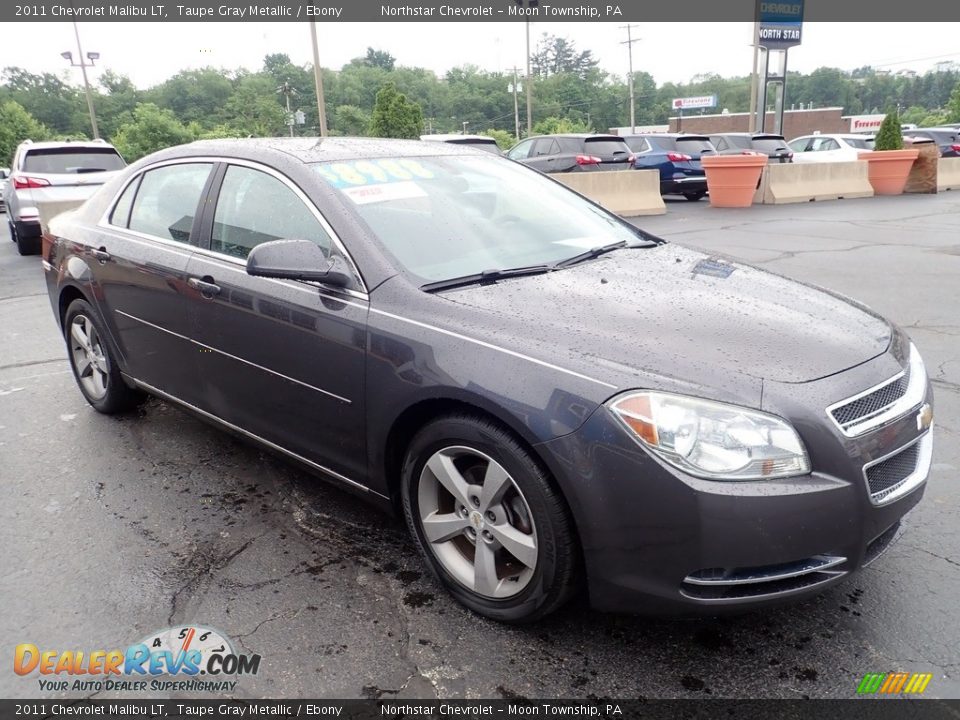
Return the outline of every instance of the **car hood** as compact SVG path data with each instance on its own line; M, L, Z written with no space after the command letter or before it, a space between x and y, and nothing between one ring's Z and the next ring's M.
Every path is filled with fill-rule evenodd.
M632 248L619 250L559 271L444 292L437 296L472 309L471 313L455 313L478 327L466 328L496 339L498 343L624 387L637 387L654 377L671 378L689 386L725 389L736 375L797 384L828 376L867 361L886 351L894 330L884 318L843 297L747 265L670 244L650 248Z

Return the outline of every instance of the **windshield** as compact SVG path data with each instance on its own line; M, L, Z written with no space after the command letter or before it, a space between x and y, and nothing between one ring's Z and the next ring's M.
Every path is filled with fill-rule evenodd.
M617 139L599 138L586 138L584 145L584 151L592 155L609 156L630 155L630 148L625 141Z
M313 165L322 180L337 189L402 268L426 283L472 275L488 271L540 265L551 265L589 250L618 242L636 243L643 237L638 231L537 172L497 157L433 157L366 160Z
M849 137L844 140L851 147L859 149L872 150L873 148L873 138L849 138Z
M68 174L119 170L125 167L125 163L114 148L50 148L48 149L35 149L28 152L24 160L24 171L41 174Z

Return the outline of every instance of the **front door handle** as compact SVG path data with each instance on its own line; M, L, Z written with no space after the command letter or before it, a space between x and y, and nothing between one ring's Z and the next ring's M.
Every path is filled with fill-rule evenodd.
M209 276L205 276L201 278L190 277L187 281L188 285L194 289L199 290L202 296L209 299L217 295L221 292L221 288L213 282L213 278Z
M96 260L102 264L106 264L107 262L112 260L112 256L107 252L105 247L101 246L99 249L93 250L91 254L95 257Z

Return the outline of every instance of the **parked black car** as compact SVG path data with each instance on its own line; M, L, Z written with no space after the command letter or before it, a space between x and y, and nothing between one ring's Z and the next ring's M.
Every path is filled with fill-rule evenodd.
M529 621L552 611L585 582L596 608L632 612L702 611L710 614L815 594L871 561L889 544L903 515L920 501L931 462L932 394L921 357L903 331L871 311L840 296L652 237L541 174L485 152L439 143L332 138L202 141L153 154L132 165L77 210L54 217L44 238L43 265L53 311L64 333L70 363L83 396L101 413L122 412L149 392L289 458L346 489L403 514L427 565L458 600L479 613L505 621Z
M947 127L942 128L925 128L915 129L904 132L904 138L907 139L913 138L930 140L936 143L939 149L941 157L956 157L960 156L960 130Z
M708 136L720 155L738 154L751 151L767 154L770 162L788 163L792 161L793 153L782 135L766 133L721 133Z
M633 159L633 155L623 138L615 135L591 134L558 134L532 137L521 141L507 152L507 157L520 162L544 173L555 173L581 171L616 170L630 170Z
M660 190L662 195L682 195L693 202L700 199L708 192L705 173L700 162L702 155L716 154L716 150L707 136L688 134L651 134L625 136L626 142L635 155L634 167L638 169L657 169L660 174Z

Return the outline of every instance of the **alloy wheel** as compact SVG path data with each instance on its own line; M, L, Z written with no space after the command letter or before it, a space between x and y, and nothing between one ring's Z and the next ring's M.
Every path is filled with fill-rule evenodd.
M109 372L109 365L98 332L93 324L86 315L78 314L72 319L69 336L72 362L76 370L77 376L85 391L96 401L106 397Z
M529 583L537 564L538 554L537 534L530 508L520 489L505 468L486 454L466 446L450 446L437 451L428 459L421 472L418 490L419 519L424 538L431 551L447 572L461 584L479 595L494 599L508 599L520 593Z

